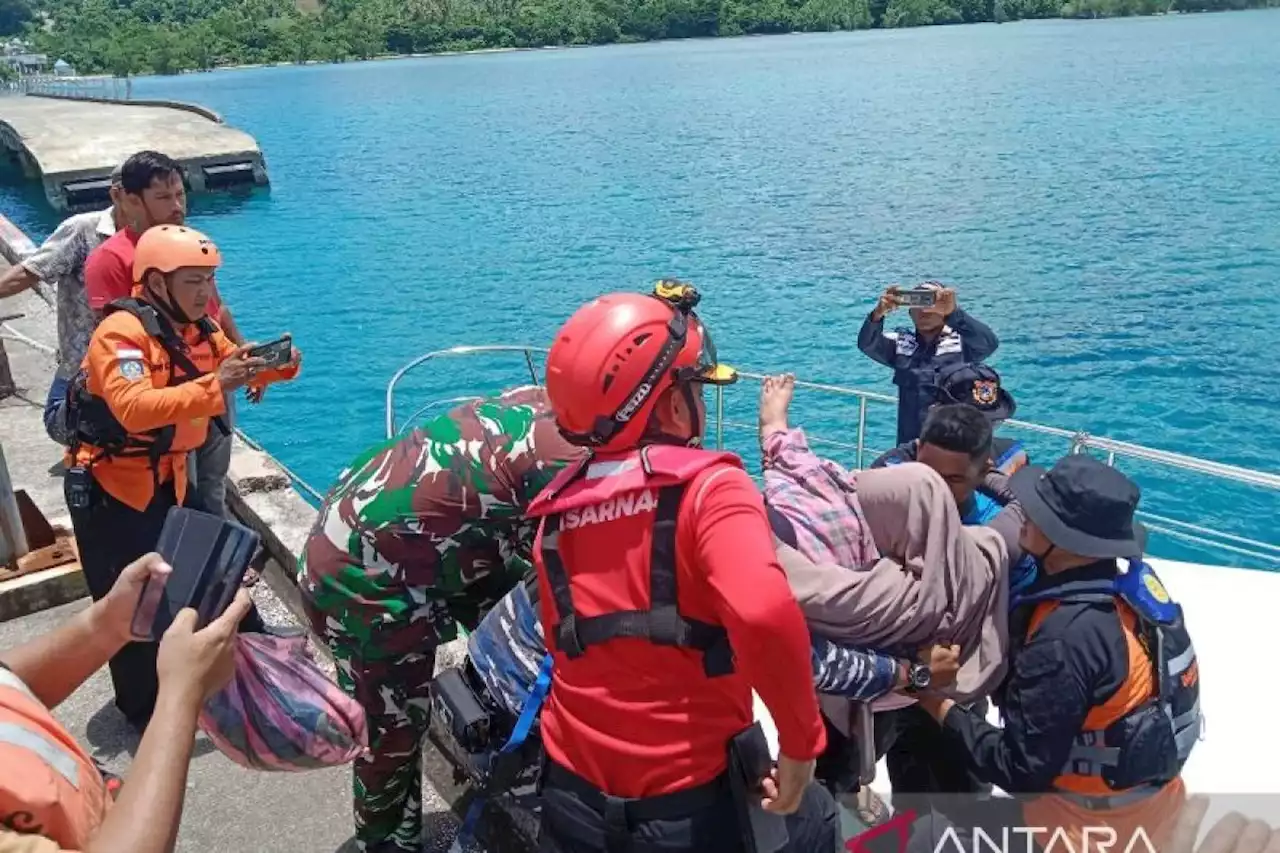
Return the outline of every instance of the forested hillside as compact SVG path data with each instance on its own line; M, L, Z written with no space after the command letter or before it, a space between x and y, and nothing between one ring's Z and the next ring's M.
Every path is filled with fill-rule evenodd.
M41 51L68 60L82 73L167 73L232 64L345 60L386 54L569 44L593 44L674 38L914 26L1056 17L1099 17L1154 14L1172 11L1214 11L1280 4L1280 0L298 0L73 0L0 0L0 35L28 31Z

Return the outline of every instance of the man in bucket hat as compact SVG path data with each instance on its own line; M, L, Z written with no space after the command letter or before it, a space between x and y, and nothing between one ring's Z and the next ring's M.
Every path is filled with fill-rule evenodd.
M1010 674L995 696L1005 719L1001 729L936 694L923 695L919 703L939 723L948 739L964 748L977 775L1012 794L1040 795L1022 802L1018 817L1022 826L1047 828L1036 840L1042 849L1057 830L1065 832L1076 850L1087 827L1110 826L1124 839L1142 830L1159 848L1187 795L1179 774L1200 732L1198 665L1180 610L1142 557L1146 532L1134 517L1140 498L1139 488L1120 472L1087 455L1069 455L1048 471L1030 465L1014 476L1010 487L1025 517L1020 545L1039 562L1039 578L1029 590L1016 596L1010 622Z

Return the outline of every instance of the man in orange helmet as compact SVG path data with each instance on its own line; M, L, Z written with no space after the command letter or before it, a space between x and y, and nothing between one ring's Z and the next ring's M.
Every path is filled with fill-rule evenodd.
M610 293L580 308L557 335L547 361L547 392L558 426L567 441L591 449L591 456L566 470L531 504L527 515L541 519L535 554L543 628L554 661L552 685L540 726L546 753L541 834L545 850L626 852L638 840L662 840L662 850L707 853L796 851L830 853L840 848L840 827L834 801L811 780L826 739L812 680L810 643L805 621L777 562L761 496L736 456L699 449L706 425L702 385L732 383L737 373L718 362L709 334L693 310L700 296L684 282L662 281L651 295ZM775 769L762 730L753 723L753 687L777 723L781 756Z
M243 386L262 387L267 383L296 376L301 355L293 349L289 365L268 372L262 359L249 357L250 346L235 347L207 315L215 271L222 262L216 245L199 232L177 225L160 225L146 231L138 241L134 262L134 296L107 304L105 317L92 336L82 367L69 392L68 423L72 438L64 487L89 592L95 600L105 596L124 567L156 546L169 508L183 503L187 493L186 455L204 443L211 422L224 412L223 393ZM110 661L117 705L134 726L144 727L156 700L156 643L129 643Z

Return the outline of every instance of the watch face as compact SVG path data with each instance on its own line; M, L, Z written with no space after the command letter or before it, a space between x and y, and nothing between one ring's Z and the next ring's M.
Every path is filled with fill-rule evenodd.
M931 672L927 666L923 665L917 665L912 668L910 675L912 685L918 689L922 689L929 686L931 679Z

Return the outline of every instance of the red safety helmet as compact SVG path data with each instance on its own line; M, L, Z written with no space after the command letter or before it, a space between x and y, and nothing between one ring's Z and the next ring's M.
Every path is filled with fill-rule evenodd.
M620 293L604 295L580 308L559 331L549 353L546 368L546 392L560 430L568 442L597 449L622 450L638 445L661 393L675 384L732 384L738 378L735 370L719 363L710 334L693 310L701 297L691 285L668 278L657 283L652 294Z

